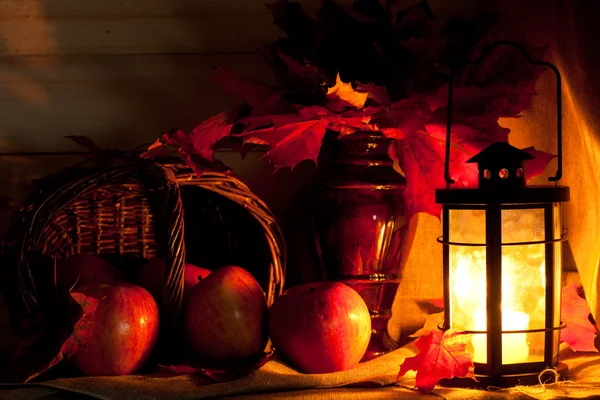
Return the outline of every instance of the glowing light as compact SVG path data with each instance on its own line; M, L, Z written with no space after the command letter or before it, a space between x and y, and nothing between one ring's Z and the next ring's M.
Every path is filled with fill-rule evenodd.
M545 302L545 261L543 244L530 245L504 246L502 250L502 302L501 306L503 331L519 331L544 327L544 314L543 309ZM454 246L451 250L452 304L453 326L459 329L481 331L487 331L486 252L482 247ZM544 214L539 210L510 210L503 219L502 239L505 243L540 240L541 231L539 226ZM540 361L543 354L543 344L536 340L535 334L523 333L504 333L502 337L502 363L507 364ZM458 215L457 222L464 218L468 223L456 223L453 240L480 243L484 241L484 230L474 236L473 215L467 216ZM487 334L473 334L473 362L486 363L487 357ZM462 213L473 213L473 210L461 210ZM482 215L476 218L486 218Z

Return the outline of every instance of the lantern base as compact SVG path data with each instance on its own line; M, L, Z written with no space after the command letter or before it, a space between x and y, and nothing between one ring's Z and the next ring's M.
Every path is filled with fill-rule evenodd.
M547 384L555 383L558 380L566 380L568 377L568 365L559 362L555 369L558 375L554 375L550 373L545 373L540 379L540 372L519 374L491 376L475 374L477 381L467 378L462 378L442 379L439 383L440 386L478 389L485 389L489 387L500 387L529 386L538 385L541 381Z

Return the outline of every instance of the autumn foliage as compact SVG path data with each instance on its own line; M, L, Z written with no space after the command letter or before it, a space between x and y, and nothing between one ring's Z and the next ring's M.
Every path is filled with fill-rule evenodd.
M398 379L411 370L416 371L416 386L422 393L430 392L441 379L454 377L475 379L472 355L467 348L472 336L452 329L444 331L438 328L443 324L444 311L426 315L424 326L410 337L417 337L413 344L419 349L417 356L408 358L401 364ZM560 341L566 343L573 351L598 352L595 341L600 331L592 315L580 281L563 287L561 299L561 320L565 326L560 332ZM443 308L443 299L428 299L426 300L437 308Z
M451 68L455 71L451 168L452 177L460 187L474 185L476 178L476 167L463 162L493 142L508 140L509 130L498 124L498 118L517 117L530 105L539 71L528 64L520 53L509 47L499 47L480 65L466 65L464 61L475 58L488 43L503 38L502 28L497 25L493 14L484 14L471 21L453 17L439 21L425 0L405 10L395 11L376 0L360 0L349 6L325 0L315 16L308 15L298 3L282 0L267 5L276 23L286 35L265 48L263 54L277 78L276 86L244 77L224 68L217 69L213 79L225 92L236 96L245 102L240 108L208 119L188 134L178 130L163 135L149 150L154 153L170 144L199 173L203 172L192 159L203 162L212 160L212 152L224 136L235 138L245 144L263 145L267 147L266 158L276 169L295 166L303 160L317 161L323 137L329 132L346 135L362 130L374 131L396 140L392 155L399 163L407 178L406 200L410 213L425 212L439 216L439 206L434 203L434 190L444 186L443 173L447 110L448 78ZM549 159L548 155L537 152L543 156L528 169L535 173L541 172ZM543 49L529 47L532 58L542 58Z
M27 334L16 351L11 362L11 379L27 382L35 378L58 364L63 360L71 358L80 351L84 349L91 339L91 334L94 327L93 316L100 301L73 290L65 301L64 307L61 314L64 318L50 322L43 319L32 321L27 328Z
M599 352L594 343L599 332L598 327L593 319L590 308L584 295L581 283L577 282L563 287L561 301L561 317L565 327L560 334L561 341L567 343L572 350L576 351Z
M471 339L470 335L454 330L433 330L415 341L415 346L420 350L416 356L408 358L401 364L398 379L412 369L416 372L416 387L423 393L430 392L441 379L459 377L475 379L472 355L466 348Z

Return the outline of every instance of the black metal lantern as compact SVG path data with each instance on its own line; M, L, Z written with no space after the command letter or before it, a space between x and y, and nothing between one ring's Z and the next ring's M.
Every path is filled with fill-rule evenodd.
M561 326L560 307L562 257L561 246L566 239L561 220L561 203L569 200L569 188L558 184L562 174L561 78L558 69L552 64L532 60L523 48L511 42L499 42L491 44L474 63L478 63L494 48L500 45L511 45L520 50L531 64L549 67L556 74L557 88L558 167L555 177L548 178L555 184L547 186L526 186L526 160L534 157L506 143L494 143L467 162L477 162L479 169L479 187L455 189L450 187L453 182L449 174L452 92L452 82L449 92L445 174L447 188L436 190L436 202L442 204L443 236L437 240L443 244L443 259L445 314L444 328L460 329L472 334L473 358L479 386L508 386L537 383L539 374L549 368L564 374L567 368L558 361L559 335ZM453 384L469 382L453 380Z

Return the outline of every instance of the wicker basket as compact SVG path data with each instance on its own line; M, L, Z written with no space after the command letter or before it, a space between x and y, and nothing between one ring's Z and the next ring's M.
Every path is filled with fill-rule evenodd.
M168 260L165 287L161 305L162 325L175 326L182 305L184 261L209 268L225 264L241 265L255 276L263 288L269 305L282 290L285 270L285 246L279 227L267 206L235 177L218 172L205 173L198 179L189 168L176 163L156 163L143 160L126 166L85 168L75 167L44 178L36 183L36 188L18 211L14 214L2 248L2 288L12 321L15 326L56 311L54 270L55 260L79 253L96 254L114 263L128 276L133 276L148 258L164 257Z

